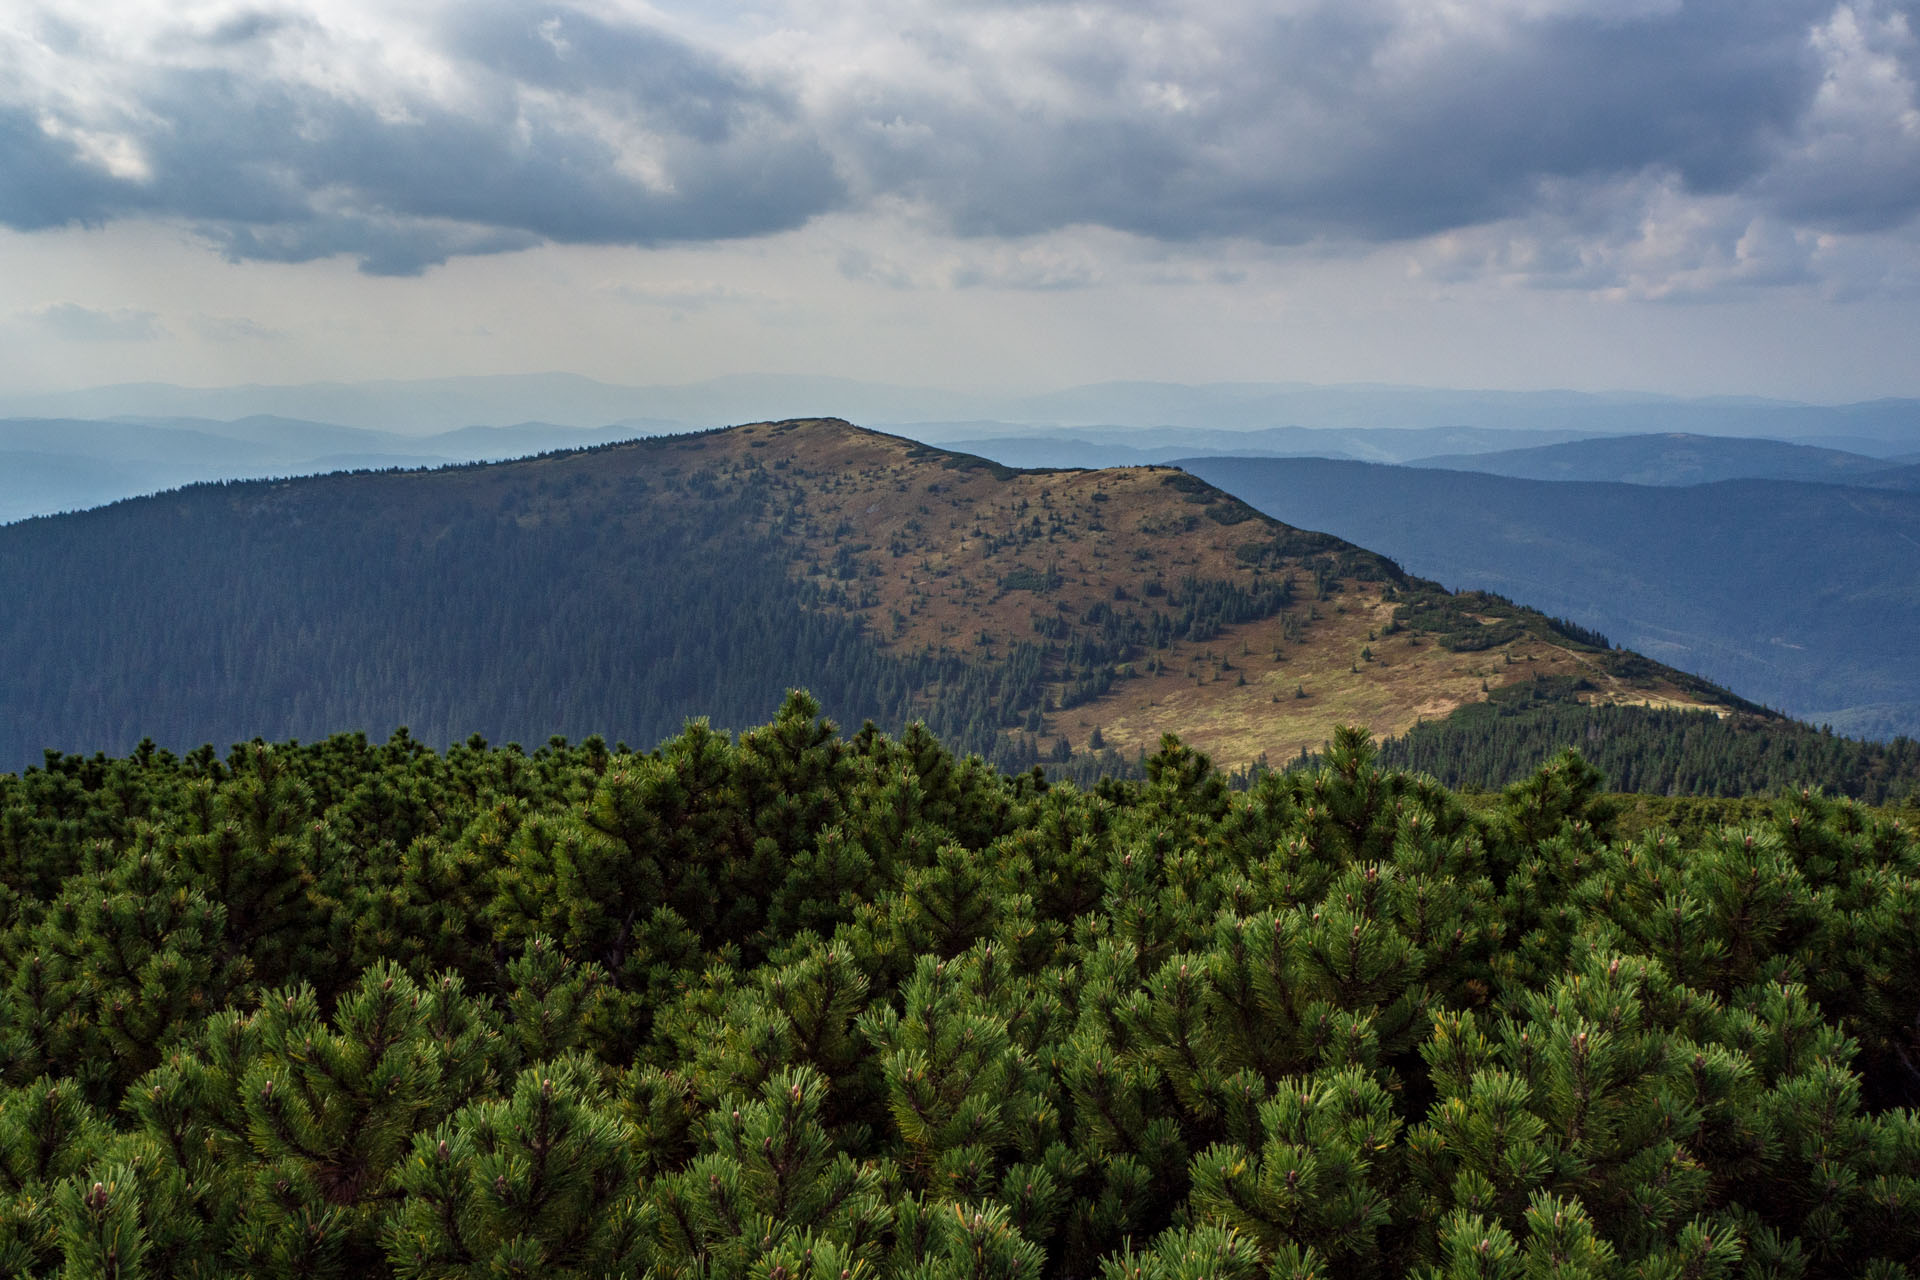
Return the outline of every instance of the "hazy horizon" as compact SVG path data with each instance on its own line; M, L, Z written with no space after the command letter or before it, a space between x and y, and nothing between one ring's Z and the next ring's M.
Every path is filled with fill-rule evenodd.
M247 390L283 391L324 387L402 385L517 379L573 379L626 390L677 390L743 380L805 379L962 396L997 397L1035 396L1100 387L1143 386L1197 389L1253 388L1321 391L1382 390L1472 395L1589 397L1596 399L1641 399L1703 403L1731 401L1833 407L1920 397L1896 394L1812 397L1765 395L1731 388L1719 391L1677 392L1624 384L1578 386L1562 383L1502 386L1471 383L1407 382L1384 379L1318 381L1308 378L1226 378L1198 380L1146 377L1116 377L1091 380L989 384L924 381L905 382L809 372L784 373L766 369L745 369L684 380L629 380L556 367L474 373L424 370L400 377L319 377L288 381L200 381L154 378L87 381L41 388L0 387L0 414L17 402L154 387L193 392Z

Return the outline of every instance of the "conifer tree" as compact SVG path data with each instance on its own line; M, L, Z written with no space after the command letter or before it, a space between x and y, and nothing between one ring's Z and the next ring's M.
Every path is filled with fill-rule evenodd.
M471 1103L432 1131L415 1134L411 1156L395 1176L405 1199L385 1233L385 1250L397 1276L426 1280L476 1280L480 1277L553 1277L559 1280L642 1273L648 1263L652 1216L642 1196L631 1152L631 1135L606 1100L595 1064L577 1057L536 1063L520 1073L508 1098Z
M1542 1277L1910 1280L1920 1249L1920 1002L1920 850L1905 816L1800 789L1771 801L1612 800L1577 756L1471 807L1434 782L1385 768L1363 733L1340 733L1323 760L1230 782L1199 754L1169 742L1147 777L1077 785L997 772L921 730L840 740L808 699L791 698L774 724L732 740L697 723L650 755L554 738L531 753L474 740L439 754L408 735L111 758L58 756L0 789L0 1270L31 1277L524 1276L850 1277Z
M801 1067L769 1077L758 1098L729 1097L714 1112L709 1123L710 1148L679 1174L663 1178L653 1194L665 1240L656 1262L662 1275L761 1275L769 1265L793 1266L790 1242L830 1240L850 1268L875 1264L892 1216L882 1195L880 1173L835 1150L820 1120L828 1086L812 1068ZM777 1249L784 1261L766 1262Z

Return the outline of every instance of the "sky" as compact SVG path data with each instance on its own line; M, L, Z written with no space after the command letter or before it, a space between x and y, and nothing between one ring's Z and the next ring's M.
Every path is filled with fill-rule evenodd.
M747 0L741 3L295 0L273 3L0 0L0 391L44 391L149 379L204 386L563 370L630 384L680 383L736 372L811 373L968 390L1039 390L1107 379L1373 381L1452 387L1615 389L1845 401L1920 392L1920 0L1042 0Z

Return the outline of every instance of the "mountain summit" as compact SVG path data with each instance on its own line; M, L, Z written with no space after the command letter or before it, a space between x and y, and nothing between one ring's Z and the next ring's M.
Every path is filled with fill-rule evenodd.
M407 727L423 742L598 733L650 742L695 713L738 724L764 716L788 686L809 686L843 722L927 720L940 733L1009 766L1151 752L1170 730L1233 766L1317 750L1338 724L1394 733L1476 702L1518 693L1573 701L1754 711L1723 691L1490 595L1453 595L1350 543L1283 525L1177 468L1021 471L828 419L803 419L638 441L499 464L208 485L0 529L0 659L12 673L0 715L0 767L18 767L46 748L123 750L145 736L168 746Z

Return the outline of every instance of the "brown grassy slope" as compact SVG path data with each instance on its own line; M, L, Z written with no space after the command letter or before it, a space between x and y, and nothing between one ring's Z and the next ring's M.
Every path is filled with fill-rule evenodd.
M792 574L839 586L835 607L861 615L872 635L901 653L938 649L996 659L1052 628L1056 649L1091 631L1085 620L1096 606L1139 614L1178 607L1196 581L1234 583L1248 590L1284 577L1294 583L1297 601L1278 615L1128 656L1108 693L1044 718L1043 741L1063 734L1079 750L1097 726L1106 744L1131 756L1171 730L1230 766L1317 749L1339 724L1363 724L1379 735L1402 732L1421 719L1440 717L1505 685L1542 675L1585 678L1581 700L1709 707L1716 692L1662 668L1623 677L1609 655L1558 636L1535 615L1523 634L1480 652L1450 652L1430 634L1390 633L1396 608L1414 592L1439 590L1407 579L1386 561L1325 535L1301 534L1168 467L1017 472L830 419L746 425L703 436L631 446L651 457L661 478L731 484L745 470L758 471L772 493L767 528L793 550ZM1525 612L1484 601L1475 616L1491 627Z

